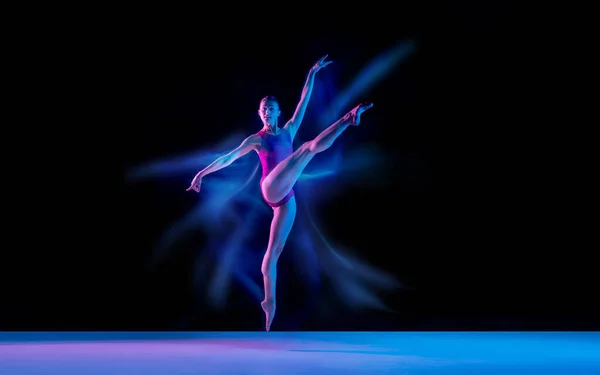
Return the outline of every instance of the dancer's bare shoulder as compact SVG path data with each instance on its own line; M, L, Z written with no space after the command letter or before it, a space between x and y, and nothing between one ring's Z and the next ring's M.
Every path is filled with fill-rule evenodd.
M259 133L254 133L247 137L243 142L244 145L250 149L259 152L262 146L262 138Z

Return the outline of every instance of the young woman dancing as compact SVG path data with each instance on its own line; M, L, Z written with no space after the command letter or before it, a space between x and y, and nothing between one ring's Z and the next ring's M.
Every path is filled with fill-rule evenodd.
M314 139L304 143L293 151L293 140L303 119L311 95L316 73L332 62L327 60L325 55L309 71L300 100L293 115L283 127L279 127L280 108L277 99L273 96L267 96L261 100L258 112L263 124L263 128L245 139L237 148L220 157L195 175L187 191L200 192L202 180L205 176L228 166L236 160L252 151L257 152L262 166L262 175L260 182L263 199L273 210L269 241L263 260L261 269L263 276L265 297L261 304L266 317L266 330L269 331L275 314L276 306L276 266L294 222L296 214L296 204L293 188L305 168L315 155L328 149L347 127L359 125L361 114L374 105L370 103L359 104L346 114L323 131Z

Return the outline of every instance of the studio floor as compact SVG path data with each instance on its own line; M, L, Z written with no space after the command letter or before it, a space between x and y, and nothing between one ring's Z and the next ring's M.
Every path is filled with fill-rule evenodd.
M160 374L235 375L308 374L349 375L384 374L407 375L460 374L513 375L600 374L600 332L71 332L0 332L0 375L73 375L155 375Z

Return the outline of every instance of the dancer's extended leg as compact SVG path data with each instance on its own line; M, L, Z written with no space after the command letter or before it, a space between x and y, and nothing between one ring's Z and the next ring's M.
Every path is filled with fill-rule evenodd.
M303 144L293 153L277 165L264 180L261 187L266 200L270 202L277 202L283 199L293 187L309 162L315 155L328 149L349 125L358 125L360 122L360 115L365 111L373 106L373 104L360 104L353 109L322 132L314 139Z
M266 330L269 331L275 314L276 304L276 294L277 264L278 259L284 247L294 222L296 214L296 202L293 196L289 201L282 205L274 208L274 214L271 225L269 241L266 253L263 259L261 270L263 274L265 297L261 304L266 316Z

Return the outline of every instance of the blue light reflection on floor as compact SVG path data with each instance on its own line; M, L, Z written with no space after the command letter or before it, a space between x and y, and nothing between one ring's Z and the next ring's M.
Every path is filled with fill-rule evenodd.
M304 374L317 372L331 374L490 374L548 374L600 374L600 333L596 332L268 332L120 332L26 333L4 332L0 334L0 375L40 374L111 374L115 375L128 374L196 374L201 375L224 374Z

